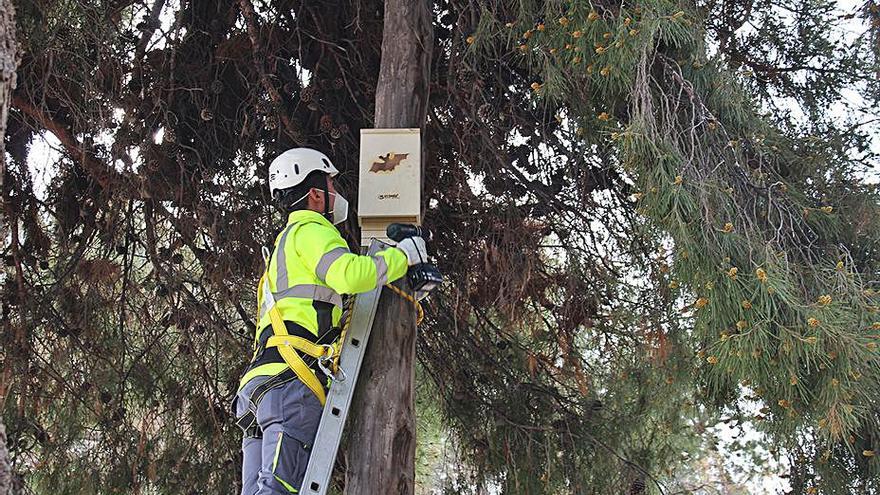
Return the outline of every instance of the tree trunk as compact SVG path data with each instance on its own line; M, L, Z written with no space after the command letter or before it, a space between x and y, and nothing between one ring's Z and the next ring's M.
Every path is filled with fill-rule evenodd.
M7 438L4 423L0 419L0 495L10 495L14 494L13 487L12 466L7 447Z
M410 495L414 493L416 436L414 410L415 313L412 304L385 288L380 300L353 404L346 458L346 494L393 494ZM375 128L424 128L426 118L433 33L430 3L422 1L386 0L385 5L381 65L375 101Z
M15 36L14 6L11 0L0 0L0 173L0 182L5 176L6 165L5 148L5 134L7 118L12 94L16 84L16 70L18 61L17 56Z
M4 183L6 172L5 132L8 113L12 93L15 87L17 62L17 48L15 40L15 33L14 8L11 0L0 0L0 191L4 190ZM8 451L5 427L0 418L0 495L9 495L13 493L12 469ZM4 411L7 383L1 383L0 388L3 392L0 402L0 411ZM0 231L5 240L8 219L4 219ZM4 201L6 196L4 191L3 197Z

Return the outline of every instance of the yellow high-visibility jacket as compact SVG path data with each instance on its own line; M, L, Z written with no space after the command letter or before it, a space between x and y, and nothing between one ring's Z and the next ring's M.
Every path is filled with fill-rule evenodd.
M353 294L367 292L401 277L406 273L408 266L406 254L397 248L388 248L371 257L352 253L337 229L320 213L310 210L300 210L290 213L286 227L277 235L266 273L269 288L283 320L295 323L309 331L316 340L331 328L339 325L342 313L342 294ZM272 362L253 367L241 378L240 387L256 376L275 375L288 368L285 362ZM265 305L261 304L256 329L255 342L260 342L263 332L273 332Z

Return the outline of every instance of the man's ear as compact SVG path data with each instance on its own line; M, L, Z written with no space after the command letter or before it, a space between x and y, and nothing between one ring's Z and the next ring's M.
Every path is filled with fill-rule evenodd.
M316 188L311 188L309 192L309 196L313 203L317 205L323 203L323 191Z

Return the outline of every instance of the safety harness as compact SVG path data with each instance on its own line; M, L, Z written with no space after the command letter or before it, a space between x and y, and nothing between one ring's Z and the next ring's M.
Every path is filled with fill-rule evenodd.
M268 285L267 274L263 274L258 291L258 301L271 301L268 310L273 335L268 338L265 345L266 349L276 348L287 365L296 375L316 396L323 407L326 400L324 388L314 372L296 351L317 359L319 363L332 362L335 355L337 347L329 344L317 344L302 337L289 334Z
M328 379L345 380L345 374L338 366L340 352L347 321L341 333L331 330L314 341L306 337L310 332L292 322L286 322L282 317L270 286L268 274L272 254L264 246L263 251L265 269L258 286L257 297L257 323L264 314L268 315L272 333L265 339L261 338L268 329L256 334L253 346L254 353L247 371L259 365L262 356L272 349L276 350L287 366L286 370L273 376L255 388L251 394L248 409L243 415L237 418L236 423L243 431L246 437L260 437L261 433L256 420L256 408L266 392L293 380L298 379L314 393L322 406L326 403L326 390L316 372L303 358L299 353L315 359L318 368ZM286 232L279 243L282 250L288 233ZM288 329L288 323L292 326L299 335L292 334ZM293 228L293 235L299 228Z
M256 334L253 346L254 352L249 369L256 367L265 353L275 348L287 366L285 370L271 377L256 387L251 394L247 411L236 419L236 424L242 429L245 437L262 438L262 433L257 422L256 409L267 392L291 381L298 379L313 392L323 407L327 401L325 388L315 371L303 358L299 353L315 359L317 367L328 380L344 381L347 376L339 366L339 360L346 334L351 322L351 311L355 296L349 297L340 324L341 330L333 329L318 337L317 341L310 341L311 333L293 322L284 322L269 283L268 272L272 254L264 246L263 253L266 267L258 285L257 298L257 323L263 314L268 314L271 326L271 333L265 341L262 337L266 330ZM417 311L417 324L421 323L424 313L417 299L391 284L384 285L413 304ZM286 231L279 243L282 250L288 233ZM295 330L299 335L291 334L288 324ZM294 236L297 228L293 228Z

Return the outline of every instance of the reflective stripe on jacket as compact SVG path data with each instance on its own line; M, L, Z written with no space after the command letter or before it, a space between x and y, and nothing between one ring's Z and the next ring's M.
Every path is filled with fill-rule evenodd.
M405 253L395 248L384 249L373 256L364 256L352 253L337 229L323 215L311 210L300 210L290 213L286 227L277 235L267 271L268 285L283 320L293 322L305 328L317 338L330 329L339 325L342 312L342 294L353 294L367 292L401 277L406 273L408 265ZM271 363L252 369L243 377L242 384L254 376L279 373L285 369L284 363ZM259 340L260 333L272 330L265 305L261 305L255 340Z

